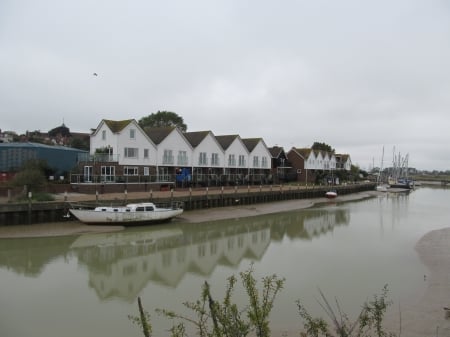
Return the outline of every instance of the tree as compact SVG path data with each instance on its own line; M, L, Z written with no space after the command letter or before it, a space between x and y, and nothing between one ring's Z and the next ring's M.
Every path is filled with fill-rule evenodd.
M12 186L27 186L28 191L32 191L34 192L38 191L45 186L46 182L46 176L51 175L52 171L48 166L46 162L42 160L29 160L22 166L21 170L17 173L12 181Z
M70 142L70 147L78 149L85 150L89 151L89 145L88 141L84 140L80 138L72 138Z
M159 111L156 113L152 113L151 115L141 118L138 122L139 126L143 128L148 127L166 127L173 126L177 127L183 131L187 131L187 126L184 122L183 118L174 112L166 111Z
M323 142L314 142L314 143L311 148L314 150L330 152L331 153L335 153L335 149L334 149L329 145Z

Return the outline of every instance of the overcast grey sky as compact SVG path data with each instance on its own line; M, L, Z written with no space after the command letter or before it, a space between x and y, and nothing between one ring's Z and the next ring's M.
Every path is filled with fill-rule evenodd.
M350 153L353 163L365 169L380 165L383 145L385 149L384 165L391 163L393 148L403 156L409 153L409 166L421 169L450 170L450 0L299 0L295 1L237 0L98 1L88 0L0 0L0 129L20 132L38 130L45 131L65 123L72 131L87 132L103 119L139 119L159 110L174 111L183 117L189 131L211 130L215 135L238 134L245 138L262 137L268 146L309 147L316 141L328 143L339 153Z

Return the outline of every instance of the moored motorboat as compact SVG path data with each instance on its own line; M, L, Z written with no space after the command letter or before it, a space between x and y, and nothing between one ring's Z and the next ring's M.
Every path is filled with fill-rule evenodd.
M325 198L332 199L333 199L337 197L337 191L333 190L329 191L327 191L325 195L327 197Z
M154 222L160 222L167 221L183 213L182 205L178 203L167 207L160 207L153 203L149 202L139 203L128 204L125 206L100 206L90 209L75 206L69 209L70 213L80 221L87 224L115 224L129 226L147 224Z

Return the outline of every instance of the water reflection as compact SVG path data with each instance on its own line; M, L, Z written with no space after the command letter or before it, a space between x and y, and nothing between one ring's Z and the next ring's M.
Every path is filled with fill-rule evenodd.
M17 274L32 277L38 277L43 271L46 265L50 264L54 260L60 257L69 258L70 252L70 245L75 241L75 237L50 237L45 238L4 239L0 240L0 268L13 271Z
M133 228L120 232L104 234L88 234L77 237L6 240L0 241L0 267L10 269L20 274L37 277L51 260L61 256L78 258L78 263L86 267L89 276L89 285L101 300L116 298L130 302L134 301L138 293L150 282L170 287L177 287L187 272L209 277L217 266L223 265L235 267L244 259L258 261L262 259L271 241L294 240L311 240L332 230L339 225L347 225L350 220L350 213L348 209L329 207L232 220L211 222L196 224L169 224L158 226Z

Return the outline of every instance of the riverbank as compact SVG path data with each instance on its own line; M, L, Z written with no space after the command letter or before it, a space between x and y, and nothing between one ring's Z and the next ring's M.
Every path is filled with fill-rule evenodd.
M424 277L427 287L425 293L416 295L408 306L395 302L389 309L385 322L388 330L397 333L401 324L401 336L415 337L424 336L450 336L450 319L443 307L450 307L450 228L446 228L430 232L421 238L416 245L416 251L420 259L429 271ZM178 224L218 220L232 218L241 218L308 208L321 203L330 203L350 201L373 197L384 193L373 191L368 191L353 194L343 195L334 200L329 200L322 198L291 200L267 203L204 209L188 211L173 221ZM30 225L8 226L0 226L0 238L13 238L47 236L57 236L78 235L86 233L94 233L118 231L124 230L123 226L88 226L76 221ZM272 337L298 336L298 330L294 330L294 325L282 331L273 331ZM368 298L373 294L367 294Z
M331 201L325 198L303 199L283 201L259 204L243 205L215 208L211 208L188 211L171 221L179 223L196 223L234 218L239 218L304 209L321 203L332 202L342 202L362 199L374 196L378 193L374 191L368 191L340 196L338 198ZM87 225L77 221L66 221L68 222L47 223L27 225L0 226L0 238L15 238L36 237L76 235L88 233L101 233L125 230L124 226L97 226ZM82 200L87 197L81 195L72 196L70 198Z

